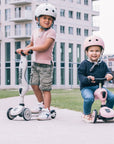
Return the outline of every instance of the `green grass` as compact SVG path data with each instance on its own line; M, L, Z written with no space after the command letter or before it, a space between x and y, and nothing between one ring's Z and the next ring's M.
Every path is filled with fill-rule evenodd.
M5 98L12 97L19 96L18 90L13 90L15 89L9 90L5 90L7 89L3 90L0 90L0 99ZM26 93L28 94L26 95L33 94L33 93L34 92L30 91Z
M78 89L56 89L52 90L52 98L51 105L55 107L67 109L78 111L81 111L82 113L83 109L83 100L81 96L80 90ZM0 98L4 98L17 96L19 95L17 90L0 90ZM98 100L96 101L95 101L92 107L92 111L94 109L97 109L97 111L100 107L100 101ZM33 94L33 91L30 91L26 94L28 95ZM108 89L111 91L114 93L114 89Z

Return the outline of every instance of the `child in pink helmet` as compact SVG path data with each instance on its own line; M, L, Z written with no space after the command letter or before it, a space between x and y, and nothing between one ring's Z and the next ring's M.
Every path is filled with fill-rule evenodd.
M94 101L94 92L98 87L98 82L94 81L96 77L97 78L104 78L104 77L109 81L113 79L113 76L111 72L104 61L101 60L101 55L103 54L104 48L104 43L102 39L100 37L96 36L91 36L87 38L86 38L84 42L84 50L88 58L81 63L78 69L78 75L80 83L80 87L82 98L84 99L83 106L83 112L82 119L87 122L93 122L92 116L91 113L91 108ZM114 102L114 94L113 94L107 89L106 88L107 92L107 101L106 105L110 108L113 108ZM91 81L89 80L90 78L91 80Z
M38 120L47 120L51 119L50 113L51 95L52 84L53 70L53 61L52 52L54 47L56 35L56 33L54 29L52 27L54 23L54 20L56 20L56 14L57 14L56 10L54 6L48 3L42 3L36 8L35 13L35 20L36 20L38 24L38 28L35 29L32 34L30 43L26 48L17 50L17 51L20 55L22 50L26 55L28 55L28 51L32 50L35 52L33 53L34 57L33 62L31 70L31 74L30 83L36 97L38 101L38 104L36 108L32 110L31 109L32 113L39 113Z

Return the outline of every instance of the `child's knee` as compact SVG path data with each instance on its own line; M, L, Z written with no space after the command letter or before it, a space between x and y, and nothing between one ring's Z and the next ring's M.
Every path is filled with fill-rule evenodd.
M88 103L93 103L94 102L94 98L92 97L87 97L83 100Z

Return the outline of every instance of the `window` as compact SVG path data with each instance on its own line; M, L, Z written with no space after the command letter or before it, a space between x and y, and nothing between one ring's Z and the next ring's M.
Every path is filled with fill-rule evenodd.
M21 18L21 7L16 7L15 10L15 18Z
M60 33L65 33L65 26L60 26Z
M65 43L63 41L61 44L60 42L60 46L61 50L60 48L61 58L61 62L64 62L65 60Z
M31 6L25 6L25 17L28 18L32 18L32 15Z
M15 55L15 60L16 58L15 63L15 84L18 85L19 83L19 65L20 55ZM15 42L15 51L19 48L21 48L21 42L19 41L17 42ZM17 60L17 61L16 62L16 60Z
M57 25L54 24L53 28L56 32L57 34Z
M72 85L73 83L73 44L71 43L69 43L69 84Z
M77 2L76 0L77 4L81 4L81 0L77 0Z
M8 26L5 26L5 37L11 36L10 35L10 25L6 25Z
M76 34L79 36L81 36L81 28L77 28L76 30Z
M68 16L69 18L73 18L73 11L68 11Z
M26 73L26 79L29 85L30 78L31 68L31 55L28 55L27 58L28 61ZM30 44L30 40L26 41L25 42L25 47Z
M84 0L84 5L88 5L88 0Z
M8 4L10 1L11 0L5 0L5 4Z
M84 13L84 20L87 21L88 21L88 14L86 13Z
M16 36L20 36L21 34L21 25L20 24L16 24L15 27L15 34Z
M72 35L73 35L73 27L68 27L68 33Z
M5 9L5 21L10 20L11 14L11 10L9 9Z
M108 62L110 63L107 65L112 66L112 62Z
M79 19L80 21L81 17L81 12L77 12L76 15L76 19Z
M29 24L25 24L25 27L26 35L29 36L31 35L31 23L27 23Z
M11 55L10 50L10 43L5 43L5 83L6 85L10 85L10 53Z
M60 9L60 16L65 17L65 10L64 9Z
M0 24L1 22L1 9L0 11Z
M73 0L69 0L69 2L73 3Z
M61 57L61 85L64 85L65 83L65 43L61 42L63 43L60 43L60 47Z
M81 61L81 44L77 44L76 49L77 62L77 70L79 66ZM77 74L77 84L79 84L79 79Z
M89 30L88 29L84 29L84 36L88 36L89 34Z
M55 86L56 82L56 41L54 46L53 53L53 59L54 63L53 72L53 83Z
M76 50L77 62L78 63L82 62L81 61L81 44L77 44Z
M0 86L1 84L1 42L0 44Z

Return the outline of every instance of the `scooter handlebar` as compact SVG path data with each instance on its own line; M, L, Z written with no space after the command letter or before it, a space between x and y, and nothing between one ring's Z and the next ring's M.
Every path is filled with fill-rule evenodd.
M27 53L30 54L34 53L33 52L33 50L31 50ZM26 56L23 52L22 50L21 53L23 56ZM16 52L15 50L15 54L19 54Z
M101 83L107 80L106 78L95 78L94 81L98 81L96 82ZM92 81L89 77L88 81L91 82Z
M105 78L95 78L95 81L102 82L108 80Z

